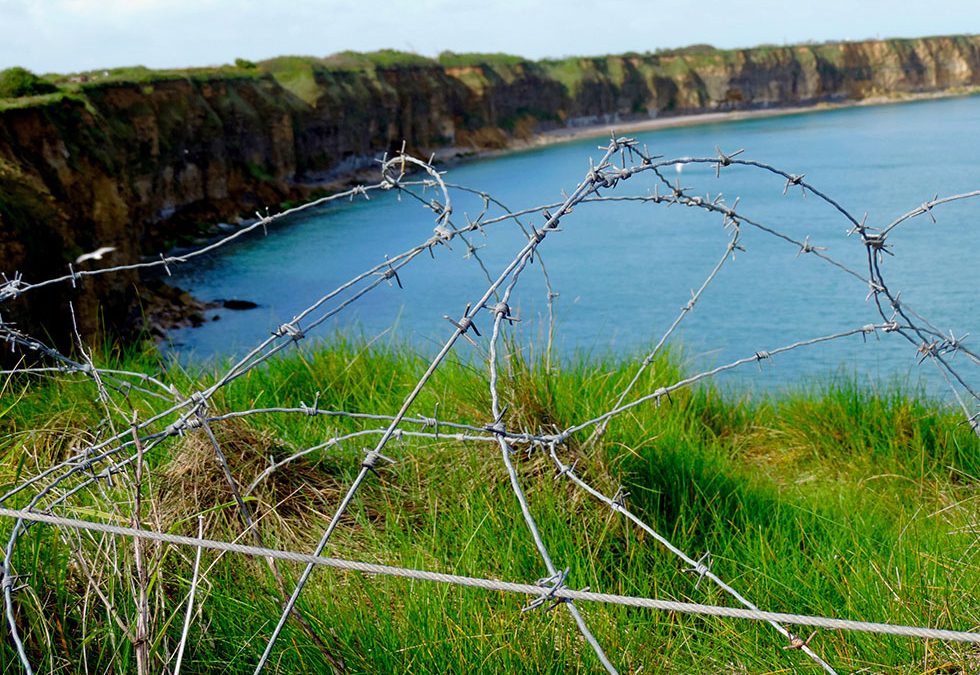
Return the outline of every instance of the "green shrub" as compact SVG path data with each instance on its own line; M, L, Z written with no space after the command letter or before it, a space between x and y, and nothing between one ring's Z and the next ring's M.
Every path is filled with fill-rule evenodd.
M0 98L16 98L47 94L57 91L57 87L26 69L19 67L13 67L0 72Z
M389 68L431 66L437 63L432 59L418 54L390 49L383 49L372 52L364 52L346 51L337 53L323 59L323 63L329 68L342 70L361 69L370 67Z
M494 66L514 66L528 61L524 57L501 53L457 53L450 51L442 51L438 57L439 63L445 67L461 67L489 65Z

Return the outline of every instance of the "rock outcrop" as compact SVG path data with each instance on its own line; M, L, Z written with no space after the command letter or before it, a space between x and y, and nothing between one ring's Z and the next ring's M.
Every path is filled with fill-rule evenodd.
M503 55L443 55L438 61L390 51L366 55L346 53L323 59L289 57L219 69L171 72L131 69L63 79L56 93L0 101L0 272L34 281L66 273L76 256L102 246L114 247L109 263L131 262L196 236L202 224L231 219L309 195L314 187L365 166L378 153L407 144L412 150L501 148L550 128L691 113L782 106L967 89L980 86L980 35L726 50L696 47L668 52L532 62ZM85 280L78 288L59 286L2 304L3 317L65 345L71 321L65 305L71 299L82 334L96 334L103 325L118 333L139 325L136 273Z

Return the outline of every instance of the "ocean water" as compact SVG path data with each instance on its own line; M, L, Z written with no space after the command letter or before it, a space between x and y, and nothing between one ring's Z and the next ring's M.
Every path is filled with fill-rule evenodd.
M870 225L880 227L931 198L980 189L980 96L818 112L670 129L633 134L650 152L670 158L715 156L715 147L798 174ZM541 246L540 253L555 293L554 358L605 357L640 358L661 336L725 252L731 234L718 215L686 207L624 202L581 204ZM435 216L414 200L376 192L371 199L338 203L278 224L203 260L179 266L172 280L203 300L248 299L260 305L252 311L215 310L203 327L175 331L167 348L190 361L240 356L315 300L362 271L429 238ZM882 322L863 282L765 232L743 225L736 258L727 262L670 341L692 373L804 339ZM893 254L884 256L881 269L891 291L900 291L902 303L943 331L980 337L980 198L936 207L936 222L922 215L899 226L887 239ZM443 315L457 316L487 288L487 276L458 240L421 256L398 273L403 288L384 283L310 334L311 342L341 333L394 342L424 354L434 354L454 329ZM738 201L738 212L798 240L804 240L867 277L866 253L859 237L847 236L850 224L829 205L792 187L783 195L784 179L750 167L726 167L717 178L713 165L701 164L664 172L695 194ZM719 376L722 388L769 390L810 385L843 375L874 385L895 380L942 395L941 378L929 362L920 366L916 348L894 333L851 337L795 351ZM559 200L582 180L603 139L587 139L448 167L445 181L486 191L514 211ZM515 345L539 356L545 349L548 326L547 288L538 258L520 277L511 304L522 320L511 329ZM486 267L495 277L527 240L513 223L500 223L471 236ZM648 195L657 187L653 174L642 174L622 183L611 195ZM483 202L470 194L453 192L456 222L477 217ZM976 388L978 367L957 354L952 362ZM463 359L484 359L480 351L461 340L456 348ZM486 314L475 322L486 337L492 322ZM541 216L524 220L540 226Z

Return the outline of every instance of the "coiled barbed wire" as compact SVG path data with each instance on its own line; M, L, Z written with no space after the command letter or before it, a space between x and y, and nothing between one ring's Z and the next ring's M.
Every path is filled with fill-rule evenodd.
M15 521L4 551L2 587L10 637L26 672L34 672L16 620L16 575L11 562L19 540L33 523L84 529L265 557L275 573L277 559L304 562L306 567L291 592L276 574L284 608L254 671L260 673L273 652L280 632L292 615L303 622L295 604L316 567L325 563L321 555L359 488L383 466L399 459L388 447L394 437L497 444L525 524L548 573L535 584L497 584L494 589L537 594L529 609L550 603L564 604L603 667L611 673L617 670L573 602L615 597L599 593L570 591L567 567L553 560L510 457L519 448L546 451L561 476L647 533L684 563L698 584L706 577L746 608L739 610L646 599L635 606L765 620L796 650L830 674L835 669L782 623L970 641L980 641L980 634L763 612L713 572L708 554L699 559L687 555L626 507L624 490L611 497L585 482L563 456L563 449L572 437L595 443L613 420L638 406L662 403L674 392L738 368L821 343L877 334L902 336L920 359L938 369L975 434L980 435L976 373L980 358L954 333L934 325L890 288L881 269L889 235L902 224L947 203L979 197L980 190L931 199L876 230L803 178L759 161L739 158L743 150L711 157L665 158L653 155L631 138L613 136L573 191L558 202L513 211L484 191L448 183L433 163L402 152L380 159L380 181L351 189L272 216L261 216L252 224L220 240L180 256L162 255L158 260L80 271L49 280L28 281L14 271L4 271L0 304L48 286L83 283L87 277L137 269L177 266L292 215L340 199L368 198L376 191L394 191L434 213L433 234L401 253L388 257L319 297L222 372L210 386L184 393L152 374L97 367L79 340L79 356L68 355L0 320L0 338L12 349L35 354L44 365L23 366L1 374L48 376L78 374L92 380L98 390L107 431L101 439L76 449L64 460L20 481L0 496L0 504L31 490L27 504L17 511L0 506L0 514ZM510 427L498 384L498 355L503 334L515 319L509 303L522 275L536 260L546 284L549 321L547 354L554 334L554 290L539 251L579 204L622 202L686 206L720 216L731 237L716 264L636 369L633 378L604 412L555 432ZM215 395L227 385L282 352L301 343L308 334L385 283L401 286L400 271L425 252L434 255L458 238L488 281L486 289L458 315L445 315L453 330L396 411L322 410L317 403L286 407L216 410ZM738 249L744 228L752 228L786 243L799 255L810 255L857 282L856 289L874 303L876 321L825 335L807 336L785 345L769 345L743 357L645 392L633 393L643 374ZM82 492L100 489L118 479L137 483L144 458L187 434L204 434L234 496L246 532L256 540L255 546L215 542L67 518L53 514ZM308 454L340 446L341 442L377 435L312 555L264 548L245 498L284 465ZM664 168L690 164L711 165L718 174L736 167L778 176L785 191L797 188L815 196L842 217L865 250L866 270L853 269L817 246L743 213L723 198L696 195L665 177ZM293 414L381 422L380 426L312 440L308 446L270 464L243 489L211 427L230 420L257 415ZM462 338L486 353L490 402L486 424L408 414L419 395ZM503 268L495 272L480 257L470 237L507 222L516 226L526 241ZM477 195L484 205L476 217L459 221L451 197L454 190ZM614 193L641 173L654 177L654 191L639 196ZM165 402L165 410L141 416L129 397L134 391ZM344 568L411 576L408 572L346 561ZM192 626L189 609L180 640L183 645ZM488 335L481 333L476 320L492 325ZM955 368L951 357L963 354Z

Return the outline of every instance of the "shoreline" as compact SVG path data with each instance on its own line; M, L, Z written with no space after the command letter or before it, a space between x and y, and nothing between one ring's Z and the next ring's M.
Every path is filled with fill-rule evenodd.
M469 148L452 146L428 150L435 165L452 166L481 160L507 156L513 154L586 139L656 131L675 128L737 122L758 119L828 112L863 107L871 107L975 96L980 96L980 86L963 89L885 96L830 102L819 102L811 105L781 106L743 110L698 112L608 123L599 123L546 130L535 134L530 139L513 139L506 147L490 149ZM320 181L296 182L292 186L306 191L308 195L318 193L322 195L338 192L378 179L380 171L362 166L339 171ZM209 231L200 232L193 243L171 246L164 255L182 255L202 245L207 245L220 240L237 230L253 224L257 218L240 218L234 226L226 221L205 224ZM366 158L366 164L374 164L377 157ZM304 201L312 201L318 197L309 197ZM156 258L143 256L147 260Z
M545 148L553 145L595 138L607 138L612 134L618 136L684 127L730 123L758 119L829 112L856 108L886 106L937 100L980 96L980 86L950 90L869 97L864 99L850 99L839 101L823 101L808 105L782 106L741 110L696 112L645 119L626 120L612 123L598 123L572 127L564 127L538 132L528 139L513 139L507 147L491 149L467 148L451 146L430 151L435 163L450 167L469 162L508 156L513 154ZM364 170L351 172L316 186L320 190L340 191L380 175Z
M697 112L643 119L625 120L617 122L588 124L578 127L564 127L536 133L530 140L513 142L509 148L478 151L456 157L466 160L501 156L515 152L591 138L655 131L667 129L805 114L809 114L864 107L873 107L980 95L980 86L963 89L916 93L888 96L878 96L861 99L849 99L841 101L823 101L808 105L782 106L741 110Z
M736 122L757 119L827 112L862 107L871 107L955 98L962 98L980 95L980 86L970 88L835 101L822 101L810 105L778 106L742 110L697 112L607 123L599 123L562 127L539 132L527 139L512 139L506 147L487 149L454 145L425 150L425 154L431 155L434 164L452 167L459 164L499 157L585 139L654 131L675 128ZM376 179L381 175L376 169L366 167L375 165L380 155L363 156L364 164L346 170L334 169L324 179L293 183L293 187L323 194L342 191ZM255 219L241 219L240 227L250 225ZM177 246L172 252L187 251L187 246ZM226 232L208 240L219 240Z
M691 113L610 123L600 123L554 129L541 132L526 140L515 139L507 147L498 149L468 149L457 146L444 147L433 151L434 164L451 167L466 163L500 157L586 139L607 137L611 134L620 135L711 124L723 124L758 119L827 112L862 107L870 107L974 96L980 95L980 86L967 89L888 96L869 97L865 99L815 103L811 105L761 108L756 109ZM377 179L381 174L376 170L360 168L340 173L323 182L303 184L304 189L328 193L339 192ZM206 226L209 231L200 233L192 245L178 245L170 248L164 255L178 256L205 245L209 245L219 241L235 231L252 225L256 219L241 219L231 230L228 223L212 223ZM170 329L183 326L185 317L181 315L177 321L162 319L163 334ZM178 292L184 289L174 287Z

